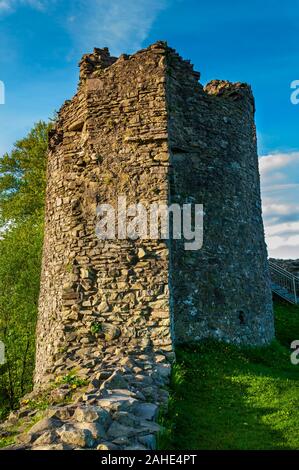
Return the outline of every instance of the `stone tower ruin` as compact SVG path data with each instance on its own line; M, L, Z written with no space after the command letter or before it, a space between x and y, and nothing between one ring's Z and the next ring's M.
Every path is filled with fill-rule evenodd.
M129 351L154 351L172 359L174 343L193 342L209 337L238 344L259 345L268 343L274 336L272 302L261 210L260 188L254 117L254 101L250 87L245 84L214 80L204 87L199 82L199 73L164 42L159 42L130 56L111 57L107 49L95 49L93 53L83 56L80 66L80 81L77 94L63 105L49 140L48 173L45 235L37 339L35 382L42 385L57 368L68 370L85 356L85 367L93 367L93 362L108 355L124 355ZM99 240L95 232L97 219L96 208L99 203L116 204L119 195L125 195L129 203L141 202L146 206L154 202L175 203L181 204L195 202L204 205L204 240L202 250L186 251L182 240L144 239ZM86 359L92 350L94 354L88 365Z

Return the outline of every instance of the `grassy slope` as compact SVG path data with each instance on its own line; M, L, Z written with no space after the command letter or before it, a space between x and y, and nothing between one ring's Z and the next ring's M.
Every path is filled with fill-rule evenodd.
M276 301L275 306L277 339L267 348L241 349L221 343L209 342L196 346L177 350L177 363L174 370L172 382L172 396L168 415L161 419L167 430L160 440L160 448L184 450L247 449L299 449L299 366L291 365L289 344L299 337L299 308Z

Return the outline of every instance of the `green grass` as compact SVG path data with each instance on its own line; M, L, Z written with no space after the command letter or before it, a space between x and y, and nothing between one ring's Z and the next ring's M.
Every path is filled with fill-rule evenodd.
M291 365L289 345L292 341L299 338L299 308L277 301L275 305L276 325L276 339L270 346L263 348L240 349L226 344L209 341L193 347L177 349L177 362L172 373L171 398L168 413L160 419L166 430L159 438L159 449L196 450L227 450L231 449L250 450L268 450L299 449L299 366Z
M0 439L0 449L2 449L11 445L15 444L15 436L11 436L9 437Z

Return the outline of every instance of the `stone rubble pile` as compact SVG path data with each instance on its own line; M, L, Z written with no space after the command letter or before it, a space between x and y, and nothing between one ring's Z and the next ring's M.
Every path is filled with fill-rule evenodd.
M53 405L41 414L37 410L33 410L28 406L23 406L19 411L12 413L7 421L0 426L0 437L14 435L19 422L18 433L16 437L16 443L6 449L13 450L78 450L82 449L99 450L138 450L155 449L157 440L157 435L162 429L156 422L159 410L168 405L168 394L167 387L171 370L171 365L167 357L162 354L145 353L136 355L133 351L122 356L114 354L110 359L106 357L98 367L94 367L88 381L88 385L85 389L75 393L71 402ZM50 394L51 398L58 401L66 399L70 387L66 384L52 390ZM33 400L42 392L32 392L24 398L23 403ZM87 377L90 370L82 369L79 373L79 377ZM31 422L36 420L36 416L40 417L36 423L30 426Z

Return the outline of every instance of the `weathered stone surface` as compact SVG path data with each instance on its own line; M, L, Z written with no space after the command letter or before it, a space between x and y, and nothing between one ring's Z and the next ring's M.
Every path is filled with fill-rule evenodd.
M119 328L115 326L107 324L103 324L102 326L102 330L104 334L106 341L111 341L117 339L121 334L121 332Z
M88 431L94 439L96 441L102 440L106 438L106 433L103 425L99 423L91 422L83 422L76 424L76 429L80 429L84 431Z
M97 201L115 203L119 194L123 194L132 202L140 197L148 203L157 202L157 193L161 203L169 201L169 159L165 78L167 66L166 55L173 52L164 45L159 43L124 60L109 58L109 53L96 51L82 60L80 85L77 95L62 107L55 128L51 133L48 170L46 225L39 319L37 331L37 355L35 380L38 387L45 378L45 368L51 369L58 355L71 357L76 362L77 353L67 354L71 346L96 343L102 345L131 344L138 349L171 347L170 324L163 324L164 319L170 319L168 280L168 247L165 240L99 240L95 234ZM164 309L164 317L155 319L156 324L148 328L146 316L154 315L160 304Z
M105 410L99 407L94 406L92 407L79 407L76 409L73 419L79 422L85 422L92 423L97 421L100 422L104 427L108 424L111 419L109 413Z
M46 431L39 437L34 441L34 445L35 447L38 446L49 445L54 443L57 437L56 433L52 431L48 430L49 431Z
M111 425L107 432L108 437L113 439L122 437L131 437L137 434L138 432L135 427L131 427L123 425L115 421L111 424Z
M138 439L142 445L143 444L147 449L151 449L152 450L156 448L156 439L154 434L148 434L150 435L140 436Z
M117 389L126 388L128 384L126 380L125 380L120 372L116 371L105 381L104 381L100 388L100 390L110 390Z
M89 429L76 429L70 426L64 425L57 433L63 443L73 446L78 446L84 448L89 448L94 447L95 441Z
M143 419L149 420L153 420L157 417L158 411L158 406L152 403L137 403L134 407L134 412L135 414Z
M65 406L58 408L52 408L47 410L45 414L47 418L56 420L60 421L64 421L70 419L74 414L74 413L77 409L77 407L74 407L74 405L70 406Z
M44 418L31 427L29 431L29 434L35 434L54 428L58 428L62 425L62 421L51 418Z
M106 398L101 398L98 400L98 404L105 409L108 409L114 411L125 411L130 410L132 406L137 401L133 398L129 397L126 396L113 394L114 395L109 396Z

